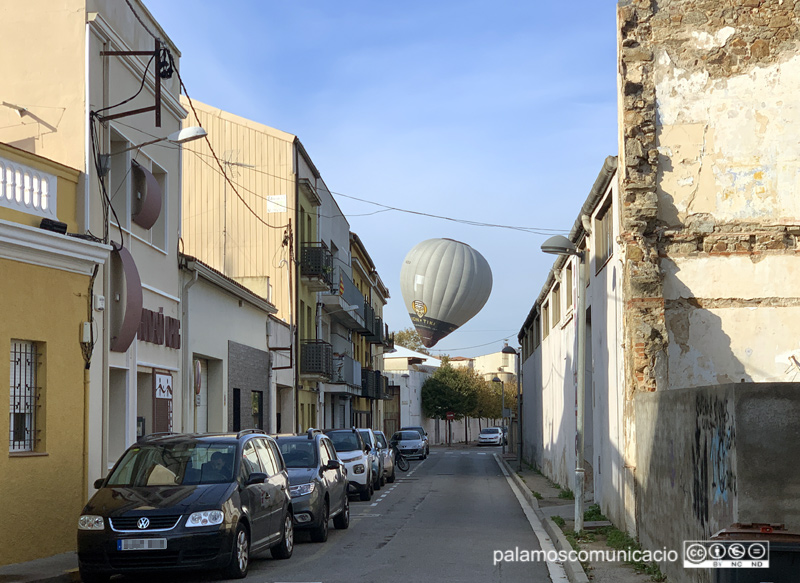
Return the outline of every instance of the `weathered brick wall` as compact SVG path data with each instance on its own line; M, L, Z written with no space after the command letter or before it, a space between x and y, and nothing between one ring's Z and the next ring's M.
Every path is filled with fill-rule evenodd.
M625 410L625 460L632 473L638 500L626 499L626 508L640 532L660 532L658 524L648 524L642 509L660 505L658 497L644 499L669 469L659 465L645 445L652 423L635 415L632 404L634 394L662 390L720 386L727 383L769 383L796 380L800 366L795 330L800 326L800 270L798 264L800 225L800 64L800 0L622 0L618 3L621 241L624 251L626 405ZM685 533L697 529L691 518L663 509ZM723 522L730 517L712 496L707 514ZM674 428L678 433L694 431L690 424ZM653 538L650 542L675 546L676 542ZM645 480L642 464L647 463L650 477ZM630 486L620 496L630 496Z

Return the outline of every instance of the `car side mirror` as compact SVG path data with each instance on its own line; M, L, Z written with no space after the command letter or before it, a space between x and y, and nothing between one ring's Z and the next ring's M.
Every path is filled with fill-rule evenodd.
M364 448L364 452L367 454L371 453L370 452L370 450L369 446L365 446Z
M93 484L93 485L95 489L99 489L102 487L105 480L104 478L100 478L96 480L95 480Z
M267 477L268 477L266 473L258 472L252 472L248 478L245 485L248 486L256 484L260 484L266 481Z
M326 464L325 469L328 470L335 470L340 468L342 463L338 460L331 460Z

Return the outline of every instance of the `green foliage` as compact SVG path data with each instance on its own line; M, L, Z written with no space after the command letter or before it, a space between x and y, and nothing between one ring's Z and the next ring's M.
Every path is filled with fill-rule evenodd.
M478 390L481 380L472 370L453 367L445 362L422 386L421 395L423 413L430 418L445 419L447 412L453 412L456 420L475 414L478 398Z
M592 504L584 513L584 521L604 521L609 520L602 513L598 504Z
M542 494L536 491L532 491L532 495L538 500L544 499L543 498Z
M406 328L394 333L394 340L396 344L417 352L430 355L429 350L424 345L417 331L413 328Z
M562 516L555 515L551 517L554 523L561 528L563 528L565 524L565 520Z
M562 499L574 499L574 495L573 492L569 489L563 489L559 491L558 497Z
M621 531L615 527L610 527L605 529L606 539L606 543L609 547L620 550L637 550L641 549L639 543L625 532ZM659 566L655 563L648 564L640 561L638 562L629 562L637 572L649 575L652 581L658 582L662 582L666 580L666 576L661 572Z

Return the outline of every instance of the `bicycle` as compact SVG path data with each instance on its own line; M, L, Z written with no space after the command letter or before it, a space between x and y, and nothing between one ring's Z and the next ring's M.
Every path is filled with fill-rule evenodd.
M396 445L392 445L391 447L394 453L394 463L397 468L404 472L409 470L410 466L408 461L402 454L399 450Z

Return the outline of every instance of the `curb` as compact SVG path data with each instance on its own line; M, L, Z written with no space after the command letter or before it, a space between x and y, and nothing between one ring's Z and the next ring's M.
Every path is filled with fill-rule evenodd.
M540 510L537 499L533 495L530 489L515 471L509 465L506 460L498 456L514 482L518 487L526 500L533 509L536 515L543 525L558 551L564 551L568 552L573 549L565 537L562 530L553 522L551 518L545 516ZM571 583L589 583L589 580L581 564L578 562L564 561L562 564L567 576Z

